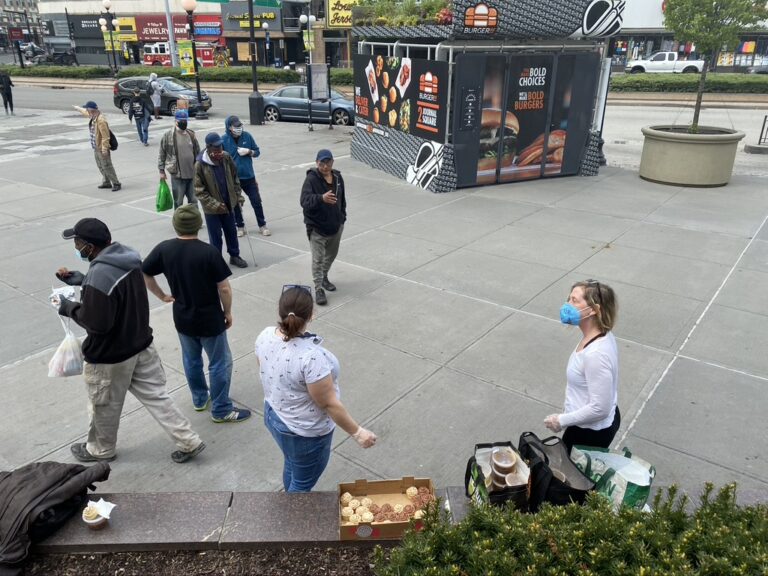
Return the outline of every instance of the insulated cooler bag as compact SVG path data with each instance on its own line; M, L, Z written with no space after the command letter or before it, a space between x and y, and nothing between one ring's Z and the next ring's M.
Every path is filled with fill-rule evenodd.
M498 442L494 443L483 443L475 445L474 455L468 460L465 476L465 493L476 505L489 504L500 506L510 501L514 507L520 510L528 510L528 483L515 486L509 486L500 491L489 492L486 483L486 476L483 471L483 466L490 470L490 456L495 448L508 448L518 454L518 466L525 476L528 472L527 467L511 442Z
M536 512L544 501L556 505L565 505L573 502L581 504L585 501L587 494L595 489L595 483L580 471L578 467L570 460L567 449L559 437L554 436L541 440L533 432L524 432L519 439L519 453L528 463L530 470L530 479L529 508L531 512Z

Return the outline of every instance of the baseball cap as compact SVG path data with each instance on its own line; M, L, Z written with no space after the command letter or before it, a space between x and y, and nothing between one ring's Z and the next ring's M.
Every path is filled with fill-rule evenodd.
M186 110L177 110L175 113L175 119L178 120L186 120L189 118L188 111Z
M207 134L205 138L205 142L206 146L215 147L223 147L223 142L219 134L214 132L210 132L212 133Z
M98 109L98 105L93 101L87 101L83 106L83 108L88 109Z
M238 127L242 126L242 123L238 116L231 116L230 121L230 126Z
M333 156L330 150L326 149L322 149L318 151L317 155L316 160L319 161L333 160Z
M62 232L62 238L67 239L78 238L99 247L105 247L111 243L111 234L106 224L100 220L95 218L85 218L80 220L71 228L67 229Z

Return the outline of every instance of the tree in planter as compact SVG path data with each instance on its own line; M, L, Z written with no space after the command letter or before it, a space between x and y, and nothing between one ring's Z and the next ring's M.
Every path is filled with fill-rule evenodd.
M740 34L768 18L765 0L667 0L664 21L665 28L674 32L675 38L680 41L689 41L694 43L698 52L705 55L704 62L698 88L693 120L689 130L692 134L698 132L700 111L709 62L723 47L732 47L738 44Z

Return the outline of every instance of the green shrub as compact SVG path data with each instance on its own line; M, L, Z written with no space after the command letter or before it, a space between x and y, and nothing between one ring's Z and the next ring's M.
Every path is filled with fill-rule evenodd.
M611 76L611 90L618 92L622 91L635 92L673 92L696 93L700 77L700 74L628 74ZM716 93L768 93L768 75L725 73L711 73L706 77L705 92Z
M49 77L58 78L83 79L112 78L111 70L105 66L46 66L42 65L38 66L31 66L23 68L13 65L0 65L0 69L15 77Z
M354 84L354 72L352 68L331 68L331 85L345 85L350 86Z
M200 68L200 82L222 82L249 83L252 79L251 66L235 66L226 68ZM148 76L151 72L155 72L160 76L169 76L183 79L191 83L194 83L194 76L182 76L181 68L165 67L132 66L120 69L119 77L138 76ZM290 83L299 81L299 75L296 71L279 69L272 67L257 67L258 81L268 83Z
M692 513L687 510L687 497L677 497L676 487L670 488L665 495L657 494L651 513L625 508L616 514L607 500L598 495L591 495L584 506L544 507L536 514L523 514L515 510L490 507L473 508L461 523L453 526L436 506L426 514L424 530L406 534L400 546L390 551L388 559L381 547L376 550L375 573L379 576L427 575L432 576L540 575L671 576L708 576L765 575L768 570L768 507L764 504L748 507L737 507L735 500L736 484L727 485L713 496L713 487L708 483L701 498L700 507Z

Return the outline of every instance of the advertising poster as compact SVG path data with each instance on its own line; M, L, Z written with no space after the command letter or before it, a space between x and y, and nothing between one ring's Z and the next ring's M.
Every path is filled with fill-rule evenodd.
M540 55L542 56L519 56L511 58L508 68L508 83L504 125L507 132L516 132L515 146L506 147L500 159L500 182L532 179L541 177L542 163L546 163L553 172L558 171L562 160L562 150L558 154L559 162L554 155L555 145L562 148L565 140L565 133L553 132L547 143L548 117L550 109L554 56Z
M179 58L179 64L182 70L182 75L187 76L194 75L194 54L192 48L192 42L189 40L177 40L177 46Z
M355 116L372 122L388 130L394 130L441 143L445 141L448 63L421 59L364 55L357 54L354 61L355 91Z

